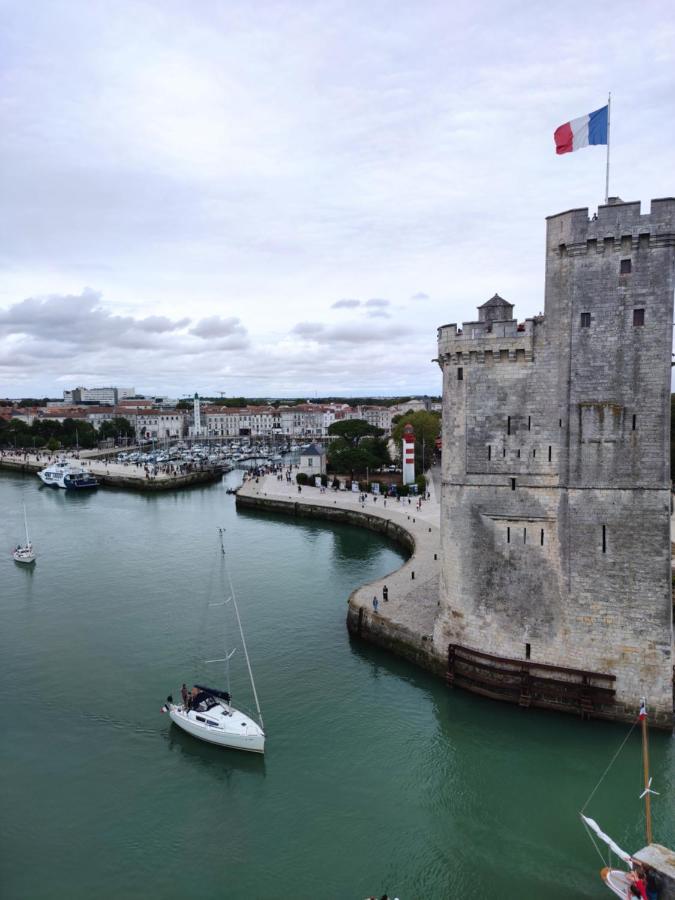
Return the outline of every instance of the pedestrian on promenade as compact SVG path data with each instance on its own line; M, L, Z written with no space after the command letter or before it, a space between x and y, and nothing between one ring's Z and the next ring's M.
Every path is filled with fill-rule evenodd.
M378 600L376 596L374 596L372 602L374 611L377 612L378 610Z
M382 590L383 600L388 603L388 589L387 585L384 585Z

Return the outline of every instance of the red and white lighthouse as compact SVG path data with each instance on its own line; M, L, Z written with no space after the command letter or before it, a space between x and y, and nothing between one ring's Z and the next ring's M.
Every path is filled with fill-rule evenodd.
M405 485L415 483L415 436L411 423L404 426L402 441L402 483Z

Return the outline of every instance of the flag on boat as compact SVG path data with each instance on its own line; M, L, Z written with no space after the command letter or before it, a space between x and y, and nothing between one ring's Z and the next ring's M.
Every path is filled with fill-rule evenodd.
M591 113L572 120L558 127L554 133L554 138L557 155L575 151L590 145L608 145L608 125L609 117L608 113L609 107L605 106Z

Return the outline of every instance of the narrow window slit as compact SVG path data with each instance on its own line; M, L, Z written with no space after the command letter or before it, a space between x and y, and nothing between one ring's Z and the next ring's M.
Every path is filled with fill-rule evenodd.
M551 462L552 460L552 448L550 444L548 447L548 461Z
M544 544L544 529L541 529L540 534L540 545L543 546Z
M507 543L510 543L510 528L511 527L507 526L506 533L506 537Z
M523 529L523 543L526 544L527 540L527 529L525 526Z
M602 552L606 554L606 527L604 524L602 527Z
M531 656L531 647L530 643L526 643L525 646L525 656L526 660L529 660Z

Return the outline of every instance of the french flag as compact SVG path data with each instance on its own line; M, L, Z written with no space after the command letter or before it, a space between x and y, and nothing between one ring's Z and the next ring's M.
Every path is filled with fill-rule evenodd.
M608 139L609 106L605 106L593 112L559 126L554 133L554 138L557 155L575 151L590 145L607 145Z

